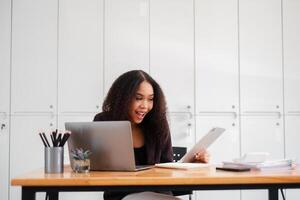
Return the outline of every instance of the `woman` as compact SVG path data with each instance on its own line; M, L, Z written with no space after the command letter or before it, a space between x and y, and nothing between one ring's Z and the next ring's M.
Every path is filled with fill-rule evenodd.
M166 103L164 95L158 83L145 72L141 70L133 70L123 74L115 80L108 93L104 101L102 108L103 112L96 115L93 121L111 121L128 120L131 122L133 143L135 156L136 165L142 165L168 162L172 162L173 156L170 132L166 116ZM134 199L143 198L144 200L148 199L179 199L170 195L150 192L136 193L128 195L129 193L112 192L106 191L104 194L104 200L115 200L124 198L127 199ZM195 162L208 162L209 156L206 151L201 151L195 155Z

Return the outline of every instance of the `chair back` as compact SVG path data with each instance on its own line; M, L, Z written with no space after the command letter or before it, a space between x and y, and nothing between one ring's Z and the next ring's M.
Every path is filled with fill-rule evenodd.
M173 161L176 162L180 160L186 153L187 152L187 148L185 147L172 147L173 149Z

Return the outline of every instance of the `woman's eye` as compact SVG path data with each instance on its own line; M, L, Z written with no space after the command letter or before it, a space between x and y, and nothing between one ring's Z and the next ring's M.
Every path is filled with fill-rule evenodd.
M142 98L140 97L136 97L136 100L142 100Z

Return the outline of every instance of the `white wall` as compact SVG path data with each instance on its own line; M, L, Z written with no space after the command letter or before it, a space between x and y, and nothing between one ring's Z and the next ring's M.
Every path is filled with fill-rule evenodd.
M9 186L8 179L28 171L43 167L42 143L36 135L39 130L50 131L57 128L63 130L65 121L91 121L94 115L101 110L101 104L113 80L123 72L133 69L142 69L151 74L161 85L166 95L169 110L168 115L174 145L190 147L213 126L222 126L228 130L210 149L213 163L231 159L250 151L267 151L271 153L271 158L300 157L297 143L300 139L298 132L300 121L300 96L299 92L300 78L300 41L298 36L300 32L300 3L295 0L198 0L64 0L57 1L49 0L1 0L0 6L0 125L6 125L0 131L0 154L2 160L0 166L0 200L20 200L20 188ZM267 192L210 191L208 192L197 192L194 198L202 199L266 199ZM61 199L99 199L100 193L91 193L77 194L65 193L60 195ZM296 190L287 190L288 199L299 199L300 193ZM22 147L26 144L27 148L25 154ZM38 198L43 199L44 195L39 193Z

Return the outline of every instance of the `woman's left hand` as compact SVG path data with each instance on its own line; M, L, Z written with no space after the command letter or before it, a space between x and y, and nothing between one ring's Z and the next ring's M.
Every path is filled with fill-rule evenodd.
M208 163L210 158L210 154L204 149L202 149L194 155L194 161L192 162L195 162Z

